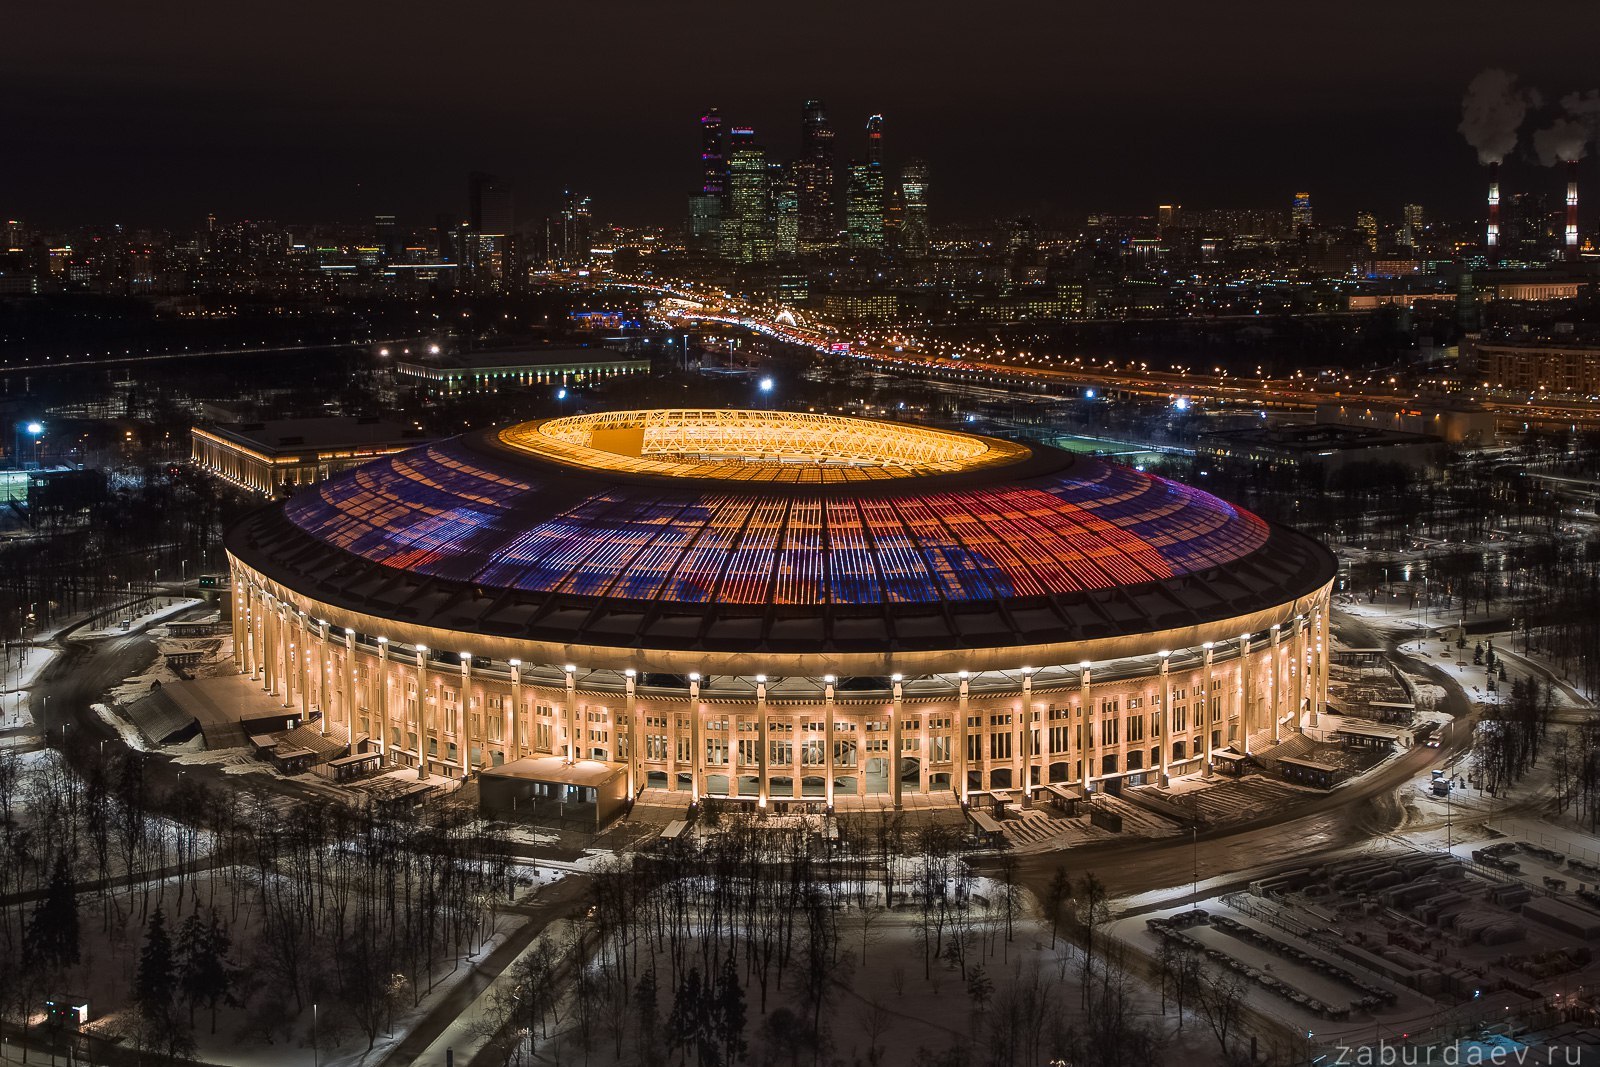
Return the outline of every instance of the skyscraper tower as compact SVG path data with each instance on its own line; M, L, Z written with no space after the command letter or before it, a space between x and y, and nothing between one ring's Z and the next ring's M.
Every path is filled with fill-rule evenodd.
M1400 244L1409 248L1415 248L1419 245L1424 222L1424 214L1422 204L1405 204L1402 208L1402 220L1400 238Z
M469 176L469 227L474 233L506 236L513 232L513 201L509 184L498 176L484 172L472 172Z
M883 175L882 168L866 161L853 161L848 168L848 178L846 212L846 233L848 246L853 249L881 250L884 245L884 198Z
M560 227L558 253L562 264L579 264L588 262L592 242L591 231L591 198L566 189L563 193L563 205L560 215Z
M881 115L872 115L867 121L868 151L866 160L853 162L849 165L846 211L846 231L850 248L880 250L884 247L884 228L885 186L882 162L882 135L883 119Z
M717 108L709 108L700 118L701 143L700 158L700 188L689 196L688 246L693 250L702 253L717 254L721 247L727 182L727 164L722 120Z
M1378 247L1378 226L1376 218L1371 212L1358 212L1355 221L1356 230L1361 236L1362 242L1369 252L1376 252Z
M1294 237L1301 237L1311 228L1313 219L1311 197L1310 192L1296 192L1293 198L1291 210L1291 227Z
M471 288L480 291L501 291L506 287L510 266L510 245L514 222L512 194L508 183L498 176L484 172L472 172L469 176L469 217L463 238L466 275Z
M801 153L793 168L798 204L798 242L801 251L816 251L836 244L839 228L834 192L835 170L835 133L828 123L823 102L809 99L803 107Z
M884 120L882 114L873 114L867 121L866 127L868 138L868 149L867 160L870 164L881 167L883 162L882 151L882 137Z
M774 243L770 180L764 150L755 140L754 131L748 127L733 127L728 142L728 175L722 246L724 257L738 263L768 262L773 258Z
M721 116L717 108L710 108L700 118L701 135L702 193L720 196L726 191L727 165Z
M799 251L799 195L792 165L773 163L768 165L768 174L773 220L774 252L779 259L793 259Z
M922 258L927 256L931 244L928 214L928 169L926 163L919 159L908 160L902 171L900 184L903 207L903 216L900 240L905 255L912 258Z

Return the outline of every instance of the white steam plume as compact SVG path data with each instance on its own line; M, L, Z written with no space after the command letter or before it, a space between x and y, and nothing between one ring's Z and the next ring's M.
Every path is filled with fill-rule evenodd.
M1479 73L1471 82L1463 99L1462 119L1458 129L1476 150L1481 164L1500 163L1516 146L1518 131L1530 106L1537 106L1539 94L1534 89L1518 87L1516 75L1500 69L1488 69Z
M1554 120L1549 126L1536 132L1533 137L1533 145L1542 166L1554 166L1562 162L1574 161L1583 158L1592 131L1589 127L1578 121L1562 117Z

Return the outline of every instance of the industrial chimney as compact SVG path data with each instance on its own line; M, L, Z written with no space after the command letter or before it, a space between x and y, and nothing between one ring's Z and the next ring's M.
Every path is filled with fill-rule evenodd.
M1486 253L1491 265L1499 261L1500 229L1499 223L1500 205L1499 162L1489 163L1490 179L1488 195L1488 217L1486 239Z
M1568 160L1567 165L1568 178L1566 196L1565 248L1566 259L1570 262L1576 262L1579 256L1578 213L1578 160Z

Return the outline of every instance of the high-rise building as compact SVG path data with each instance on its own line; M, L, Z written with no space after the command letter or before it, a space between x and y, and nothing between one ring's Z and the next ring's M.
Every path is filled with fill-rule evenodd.
M514 228L513 200L509 184L498 176L483 172L472 172L469 177L469 228L476 233L505 236L511 234Z
M774 251L779 258L791 259L799 252L799 193L792 166L773 163L768 166L769 187L773 217Z
M23 251L25 241L22 221L17 219L10 219L5 221L5 235L4 246L0 251L13 252Z
M854 161L849 164L848 172L846 212L846 233L848 246L854 249L882 249L884 245L884 192L882 167L865 161Z
M384 257L389 260L398 259L401 249L401 244L397 234L396 217L391 214L381 214L374 217L374 227L376 243Z
M1371 212L1359 212L1355 219L1355 228L1360 235L1363 243L1369 252L1376 252L1378 247L1378 226L1376 218Z
M693 251L705 254L716 254L721 251L727 192L727 168L726 149L722 119L717 108L709 108L699 119L701 137L699 190L689 195L688 247Z
M579 264L589 262L591 246L591 198L566 189L563 193L563 205L560 213L557 256L563 264Z
M702 176L701 193L722 196L726 190L728 167L721 116L717 108L710 108L700 117L701 137L701 164Z
M717 253L720 249L723 209L722 196L698 192L689 195L688 247L694 251L704 253Z
M1400 245L1414 249L1419 246L1424 223L1424 212L1421 204L1406 204L1402 206L1401 218Z
M868 150L866 161L854 161L849 165L846 210L846 232L848 245L854 249L881 250L884 246L885 189L882 146L883 116L874 114L867 120Z
M1012 220L1008 223L1004 272L1007 283L1014 285L1028 284L1036 279L1040 241L1037 226L1032 218L1024 216Z
M754 132L750 127L733 127L727 142L728 179L724 213L722 246L724 257L736 263L770 262L774 251L770 181L764 150L755 139Z
M918 158L907 162L902 170L900 187L903 215L900 237L900 246L906 255L913 258L922 258L928 254L931 242L928 214L928 192L929 188L927 164Z
M1160 204L1158 208L1157 221L1159 237L1171 228L1179 225L1182 208L1180 204Z
M884 219L883 223L885 247L898 250L901 246L901 230L904 219L904 206L903 191L899 183L886 183L884 203Z
M510 266L510 242L514 224L512 194L508 183L498 176L484 172L472 172L469 176L469 213L464 241L466 275L471 288L480 291L499 291L505 288Z
M1300 237L1310 229L1313 223L1313 217L1311 197L1310 192L1296 192L1293 198L1291 210L1291 231L1295 237Z
M802 251L815 251L829 247L837 242L839 227L834 192L835 166L835 134L828 122L823 102L809 99L803 107L801 154L794 166L794 177L798 199L798 241Z
M868 138L868 145L867 162L881 167L883 163L882 140L884 120L882 114L873 114L867 121L866 127Z

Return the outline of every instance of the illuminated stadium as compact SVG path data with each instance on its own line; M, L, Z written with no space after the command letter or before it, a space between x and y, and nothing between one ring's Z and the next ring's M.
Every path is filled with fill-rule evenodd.
M754 805L903 806L1041 788L1065 796L1203 772L1217 755L1245 754L1315 722L1326 693L1327 605L1335 561L1319 544L1195 489L1091 457L930 428L821 415L729 410L660 410L573 416L466 435L381 458L254 514L230 531L237 660L266 689L399 764L457 777L531 762L614 771L629 799L651 789L670 800L741 796Z

